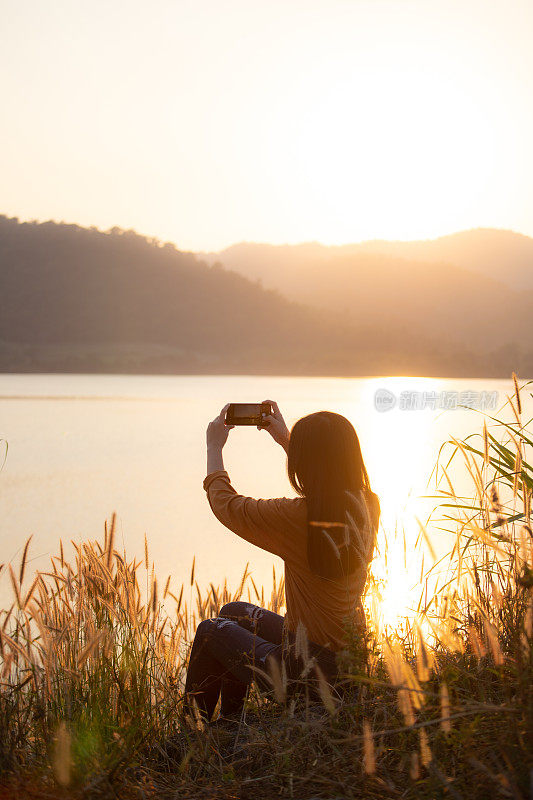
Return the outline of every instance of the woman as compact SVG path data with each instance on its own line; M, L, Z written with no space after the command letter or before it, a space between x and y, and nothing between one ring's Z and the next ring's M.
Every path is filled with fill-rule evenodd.
M224 467L222 451L231 427L224 423L227 405L207 428L207 475L204 486L213 513L228 528L249 542L283 559L285 564L286 618L247 602L231 602L222 607L219 617L202 621L197 629L191 652L185 690L187 704L194 697L203 716L210 720L221 698L221 716L226 717L240 713L248 684L255 679L263 688L269 685L264 675L286 672L290 680L295 681L305 675L320 679L320 672L331 684L336 676L336 653L343 648L344 624L362 612L361 597L373 551L380 512L378 497L371 490L357 435L351 423L344 416L324 411L312 414L297 421L290 434L276 403L264 400L272 405L272 414L265 416L262 426L287 453L289 480L299 498L257 499L237 494Z

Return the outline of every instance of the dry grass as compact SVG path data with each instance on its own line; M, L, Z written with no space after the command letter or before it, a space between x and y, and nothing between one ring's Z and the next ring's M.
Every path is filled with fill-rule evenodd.
M438 503L444 526L455 534L455 545L445 560L429 569L420 584L438 574L429 602L421 602L417 615L378 637L371 625L365 633L347 622L346 649L341 658L343 700L321 683L321 705L287 695L286 675L270 675L278 704L251 691L241 723L231 730L194 721L180 723L183 679L191 636L199 620L216 614L222 604L242 597L277 610L283 605L283 583L274 580L268 603L245 569L240 586L232 594L227 586L200 591L192 565L190 584L172 592L172 581L158 582L146 542L143 560L130 559L115 549L115 519L106 527L104 541L74 545L74 557L67 562L62 542L48 572L27 576L27 545L18 568L2 566L12 585L13 605L0 613L0 769L8 797L284 797L527 798L531 790L533 725L532 662L533 592L533 539L530 516L533 487L531 420L524 421L519 385L510 401L511 421L488 420L481 434L447 444L438 465L445 484ZM472 487L470 497L456 496L452 481L457 458L466 466ZM305 636L298 632L299 652L306 653Z

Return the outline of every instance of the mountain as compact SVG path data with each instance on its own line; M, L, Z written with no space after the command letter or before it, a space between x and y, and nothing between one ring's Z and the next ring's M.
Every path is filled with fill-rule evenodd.
M357 245L326 246L316 243L276 246L263 244L243 243L205 257L212 263L218 262L251 278L260 280L265 287L277 289L288 298L331 311L365 325L373 325L376 319L389 330L405 324L413 335L443 338L459 345L471 344L477 348L497 347L503 343L530 342L530 317L533 306L533 288L516 288L502 279L511 275L526 286L533 273L533 240L510 232L488 231L485 238L482 232L472 231L429 242L398 243L392 242L370 242ZM509 241L509 259L505 255L505 241ZM492 260L483 260L485 253L492 253ZM500 273L501 281L491 276ZM453 255L460 264L450 261Z
M533 289L533 238L508 230L480 228L460 232L432 240L409 242L368 241L354 247L361 252L376 253L429 263L447 263L478 273L484 277L494 279L516 289Z
M314 375L361 375L404 374L463 376L508 376L513 369L522 375L533 374L533 355L525 345L500 338L494 348L478 347L474 341L455 343L449 334L421 336L414 322L400 309L388 316L378 303L368 314L362 297L350 299L345 311L307 307L299 296L298 302L220 265L209 265L193 254L179 251L174 245L115 228L107 232L61 223L22 222L0 215L0 371L50 371L160 373L236 373ZM327 281L319 273L323 255L315 261L316 275L306 275L305 286ZM253 246L251 253L268 253L265 265L279 266L272 249ZM350 255L344 268L350 276L353 269ZM397 261L396 269L400 280L404 263ZM378 263L382 256L364 256ZM391 295L387 301L390 310L395 298ZM337 258L330 263L337 269Z
M397 241L375 240L337 246L327 246L315 243L275 247L282 255L292 251L301 258L354 257L366 254L385 256L405 261L454 266L500 282L513 289L533 289L533 238L509 230L481 228L463 231L431 240L413 241ZM273 246L260 244L240 243L218 253L200 254L210 263L217 262L242 266L243 258L251 253L251 249L259 247L268 249ZM254 275L254 264L250 268Z
M201 263L193 254L178 251L172 243L162 244L129 231L114 229L108 233L53 222L27 223L0 217L0 294L2 301L0 340L4 342L4 361L26 359L29 366L40 361L63 368L121 368L125 363L134 371L149 369L200 371L252 368L254 361L273 361L272 348L278 349L288 340L293 343L292 355L287 353L288 363L320 329L325 339L332 335L322 321L321 315L288 301L233 272Z

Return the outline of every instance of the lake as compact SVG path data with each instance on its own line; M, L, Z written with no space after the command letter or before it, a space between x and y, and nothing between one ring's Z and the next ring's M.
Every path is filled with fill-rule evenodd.
M201 484L205 475L205 427L226 402L257 402L268 398L277 401L289 427L302 415L325 408L348 416L358 432L370 480L381 501L383 528L390 540L388 564L417 582L402 545L392 546L394 527L407 530L408 552L418 533L417 517L423 518L433 503L419 499L425 492L442 441L482 429L482 419L478 410L455 408L453 400L488 406L493 414L512 391L512 380L450 380L423 378L301 378L248 376L6 375L0 375L0 437L8 442L8 454L0 477L0 562L18 562L26 538L33 533L29 573L49 566L49 557L58 552L60 538L65 542L103 537L104 520L117 513L117 548L125 548L129 557L144 557L144 534L148 537L149 551L161 583L171 574L173 592L189 574L194 555L199 586L227 582L236 585L248 560L256 583L270 584L273 564L281 571L280 561L239 539L212 516ZM286 475L285 454L265 432L250 428L232 429L224 454L226 466L237 492L258 497L293 496ZM388 600L392 611L401 605L397 583ZM6 597L5 576L1 600Z

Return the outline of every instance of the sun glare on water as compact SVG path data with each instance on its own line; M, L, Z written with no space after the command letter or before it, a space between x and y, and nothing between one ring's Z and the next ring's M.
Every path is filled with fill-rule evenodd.
M414 619L420 606L428 601L431 588L431 580L426 586L426 574L433 564L433 555L428 548L425 533L431 538L431 529L426 530L426 523L434 503L423 496L432 493L428 464L433 464L435 449L435 412L412 412L396 410L383 414L375 414L369 417L366 426L372 446L364 448L366 464L373 490L380 496L381 516L375 557L372 563L368 609L378 630L394 629L406 619ZM398 398L404 389L413 386L413 378L370 379L366 389L372 398L376 389L385 387ZM429 391L439 389L439 380L416 378L416 385ZM443 537L438 556L442 556L448 542Z

